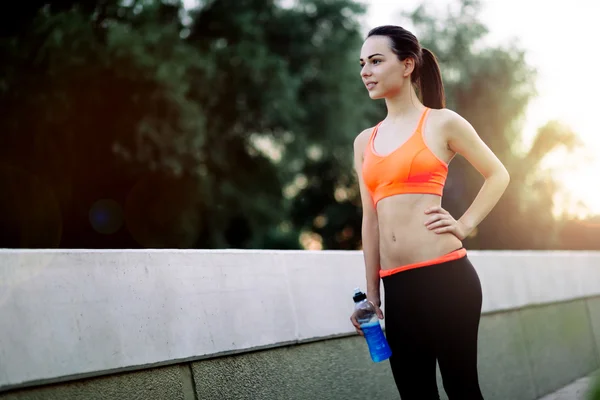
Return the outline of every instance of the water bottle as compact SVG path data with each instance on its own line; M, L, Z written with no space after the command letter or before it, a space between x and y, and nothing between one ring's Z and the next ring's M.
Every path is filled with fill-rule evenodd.
M391 350L381 327L375 308L372 303L367 301L366 296L359 288L355 288L353 299L355 304L356 317L364 334L372 360L375 362L380 362L388 359L391 355Z

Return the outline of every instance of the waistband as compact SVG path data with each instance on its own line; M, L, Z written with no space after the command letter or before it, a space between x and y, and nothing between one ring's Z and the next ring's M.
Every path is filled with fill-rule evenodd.
M456 260L463 257L467 255L467 252L465 248L461 248L448 253L443 255L439 257L425 261L410 264L399 267L384 270L380 270L379 273L380 277L383 278L397 273L416 268L439 264L450 261Z

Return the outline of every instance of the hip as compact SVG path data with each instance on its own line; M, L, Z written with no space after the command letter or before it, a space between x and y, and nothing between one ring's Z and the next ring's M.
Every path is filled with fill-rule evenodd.
M382 270L389 270L417 263L426 263L444 256L453 251L463 247L462 242L457 237L450 233L439 234L432 231L423 226L407 227L406 226L401 229L392 229L385 231L380 231L379 254L380 252L380 265Z
M387 302L388 295L395 298L400 297L428 299L446 300L463 298L467 298L480 304L482 296L481 282L478 275L467 254L466 249L462 248L413 268L406 266L399 267L404 269L391 273L383 274L382 278Z

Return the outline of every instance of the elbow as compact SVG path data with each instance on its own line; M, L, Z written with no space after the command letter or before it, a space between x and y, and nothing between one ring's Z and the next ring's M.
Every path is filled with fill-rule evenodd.
M494 186L505 190L508 186L510 182L510 174L504 166L500 166L500 167L496 169L488 175L485 176L485 180Z
M506 168L504 166L501 171L501 173L502 179L507 187L510 182L510 178L511 180L510 174Z
M493 179L499 187L501 187L503 192L506 188L507 188L510 182L510 175L506 168L503 166L494 174L493 175Z

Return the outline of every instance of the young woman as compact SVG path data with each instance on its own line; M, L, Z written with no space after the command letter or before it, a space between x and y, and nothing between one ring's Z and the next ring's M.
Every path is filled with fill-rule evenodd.
M435 57L429 50L422 48L413 34L398 26L382 26L372 30L363 44L360 57L362 79L372 99L385 99L388 113L383 121L359 134L354 143L354 157L363 207L362 238L367 280L367 297L377 308L379 317L383 318L380 299L380 279L385 289L386 335L392 351L391 369L402 400L420 400L439 399L436 377L436 360L439 365L445 391L450 399L470 400L483 398L479 387L477 365L477 342L482 300L480 281L461 243L488 214L498 201L509 183L509 174L500 161L480 138L471 125L458 114L445 108L444 92L439 68ZM485 178L485 183L467 211L457 220L441 207L441 198L450 162L456 154L463 155ZM358 333L362 333L353 313L351 320Z

